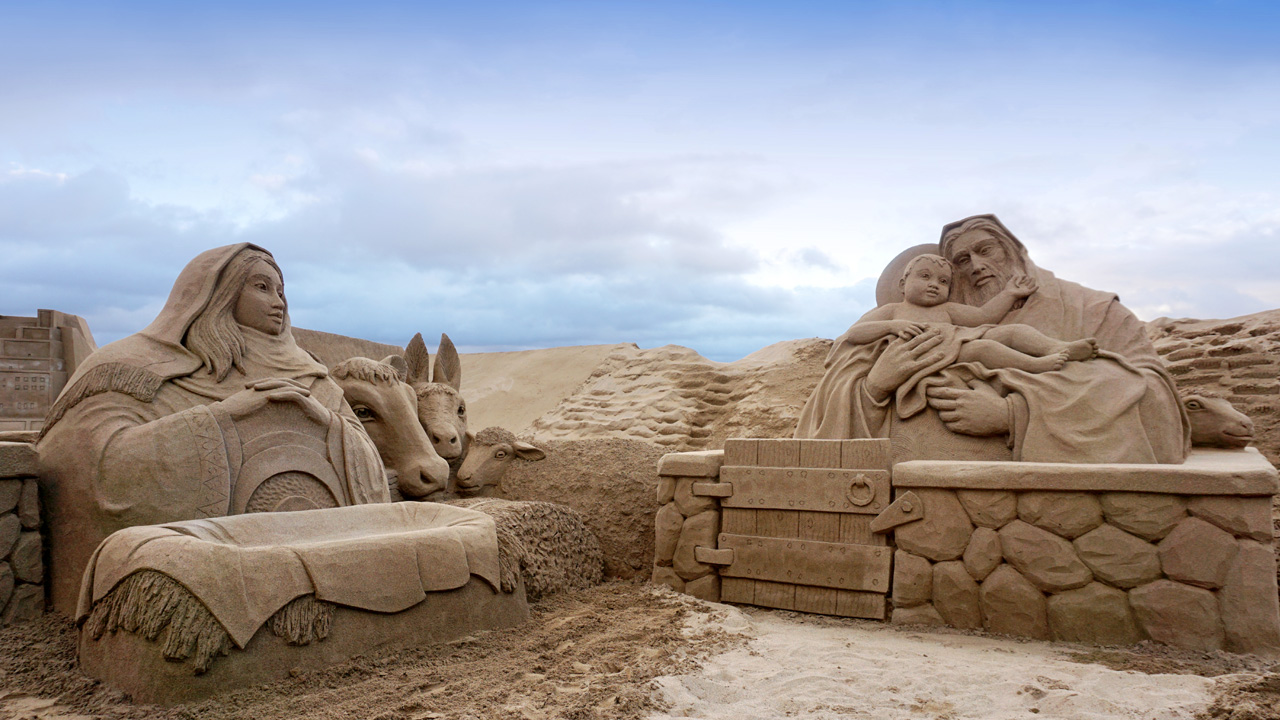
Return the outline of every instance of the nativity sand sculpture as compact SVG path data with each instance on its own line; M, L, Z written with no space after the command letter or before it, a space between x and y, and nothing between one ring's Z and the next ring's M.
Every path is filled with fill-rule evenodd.
M373 361L351 361L330 371L293 341L280 269L267 251L244 243L203 252L183 269L160 316L145 330L94 352L83 362L54 405L36 447L49 528L53 607L80 624L79 660L83 671L146 702L182 702L281 676L292 668L318 668L375 647L401 647L449 640L476 630L521 623L528 614L521 573L525 559L503 550L491 515L437 504L390 503L384 456L403 484L420 489L445 485L450 471L417 422L417 396L396 368ZM401 413L385 428L369 422L376 413ZM383 456L365 427L381 430ZM363 415L354 413L343 392L358 399Z
M1065 281L1033 265L1023 244L993 215L978 215L945 226L939 244L912 248L891 262L881 278L878 306L835 342L791 439L728 439L723 450L670 454L660 461L654 580L706 599L914 624L943 625L1037 638L1101 644L1128 644L1148 640L1195 649L1280 655L1280 616L1270 504L1277 493L1277 471L1249 443L1253 425L1218 397L1179 394L1140 323L1113 295Z

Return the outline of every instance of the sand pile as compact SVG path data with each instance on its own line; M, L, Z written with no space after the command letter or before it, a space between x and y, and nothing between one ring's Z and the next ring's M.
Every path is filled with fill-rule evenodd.
M575 391L527 427L539 439L576 439L614 437L647 441L673 451L719 448L727 437L786 437L791 435L803 404L823 373L822 363L831 345L829 340L813 339L777 343L731 364L708 360L691 349L672 345L646 350L624 346L610 354Z

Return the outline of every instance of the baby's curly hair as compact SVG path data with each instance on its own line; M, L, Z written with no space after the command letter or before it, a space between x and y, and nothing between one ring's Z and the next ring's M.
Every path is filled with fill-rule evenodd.
M927 261L932 263L939 268L945 268L950 272L954 273L954 267L952 263L944 257L935 254L925 253L912 258L905 267L902 274L902 279L907 278L915 265L922 261Z

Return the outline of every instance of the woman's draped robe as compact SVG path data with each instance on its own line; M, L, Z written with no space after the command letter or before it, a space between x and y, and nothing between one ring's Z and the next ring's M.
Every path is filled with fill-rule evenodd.
M147 329L97 350L78 368L50 412L38 446L43 497L49 512L50 571L54 609L69 614L74 612L82 574L95 547L112 532L126 527L224 516L238 512L236 486L248 443L272 430L291 430L324 448L330 471L340 479L335 505L389 502L385 473L378 452L343 399L342 392L324 367L295 345L289 324L275 337L241 326L246 343L242 372L235 369L219 383L181 343L190 324L208 302L218 274L236 253L252 245L241 244L210 250L193 260L180 274L164 310ZM218 404L251 382L284 377L301 383L330 412L327 422L316 421L291 402L270 403L249 418L234 419Z
M1011 369L990 370L976 363L941 363L918 374L879 404L866 392L866 377L889 343L902 341L892 337L860 347L845 343L834 346L826 362L826 373L805 405L795 435L799 438L893 438L895 459L1007 459L1027 461L1109 463L1181 463L1189 446L1189 426L1173 383L1146 336L1143 324L1112 295L1055 278L1049 271L1033 269L1040 288L999 324L1026 324L1051 337L1066 341L1095 337L1101 353L1095 360L1067 363L1061 370L1037 374ZM1011 429L1008 437L975 438L948 431L933 409L925 407L923 393L931 384L964 387L973 379L985 381L1008 399ZM960 342L951 339L944 343L953 359ZM979 328L957 328L955 333L972 333Z

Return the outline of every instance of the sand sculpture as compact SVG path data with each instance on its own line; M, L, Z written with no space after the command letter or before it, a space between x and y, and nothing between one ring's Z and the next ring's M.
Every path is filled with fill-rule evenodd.
M451 470L451 485L467 451L471 436L467 426L466 404L460 393L462 375L461 364L455 347L447 335L442 333L433 370L429 354L420 332L414 336L406 347L405 358L407 369L406 381L413 386L417 394L418 417L421 425L426 431L437 453L448 462ZM441 494L423 499L438 499L445 496Z
M667 454L660 462L654 579L700 597L821 613L884 618L891 599L894 623L950 625L1037 638L1120 645L1148 639L1195 649L1280 654L1280 621L1271 507L1277 488L1277 471L1249 443L1253 425L1224 400L1204 393L1179 396L1141 325L1113 296L1064 281L1032 265L1024 247L993 215L971 217L945 227L939 247L916 247L891 262L881 281L880 305L833 345L824 374L801 414L794 440L727 440L724 452ZM1022 322L1060 340L1021 347L1035 357L1018 357L1002 345L963 349L966 344L1001 338ZM953 266L957 275L950 300L981 306L951 311L947 288ZM955 329L958 323L995 322L994 327ZM1232 449L1188 451L1194 443Z
M453 492L459 497L499 497L503 495L502 480L511 464L517 460L531 462L544 460L547 453L532 444L517 438L514 433L500 427L489 427L477 433L471 441L469 449L458 471Z
M448 462L438 455L418 419L418 398L414 388L404 381L404 372L395 367L398 357L392 356L380 361L357 357L344 360L333 368L332 373L353 413L377 448L390 478L394 477L396 490L402 497L415 499L438 495L446 488L450 473Z
M1096 338L1098 357L1088 362L1071 362L1054 371L1032 374L1013 369L990 369L976 363L956 363L920 381L924 391L899 404L894 397L896 389L942 359L943 332L933 327L908 340L891 340L871 346L836 344L826 362L827 372L804 407L795 435L801 438L892 438L896 459L947 459L1091 462L1176 463L1184 460L1189 444L1189 425L1175 388L1146 335L1144 326L1112 295L1060 279L1033 264L1024 245L993 215L978 215L945 226L938 250L957 269L951 301L980 305L1002 292L1010 279L1021 272L1033 278L1038 289L999 321L998 326L1021 324L1067 342Z
M82 317L42 308L35 317L0 316L0 440L31 441L43 426L45 416L70 376L84 359L97 348L87 323Z
M385 475L379 455L324 366L296 346L292 339L281 273L270 254L261 248L243 243L205 251L182 270L160 315L145 330L97 350L82 363L50 411L38 447L42 490L51 516L49 553L53 608L68 615L74 612L80 581L94 548L111 533L126 527L223 516L257 510L318 508L388 501Z

